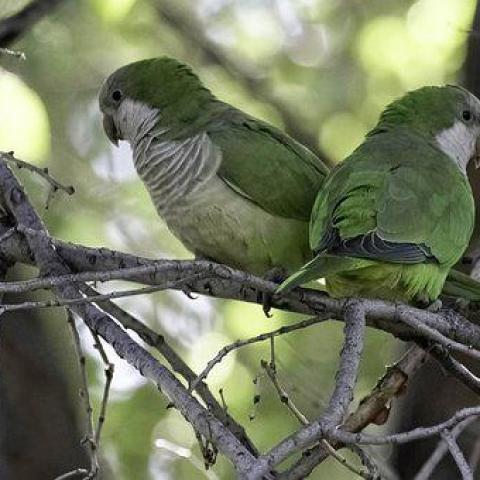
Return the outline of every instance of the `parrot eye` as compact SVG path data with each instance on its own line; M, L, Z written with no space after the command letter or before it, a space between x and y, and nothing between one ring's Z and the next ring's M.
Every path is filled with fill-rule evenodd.
M472 113L468 110L464 110L462 113L462 118L466 121L470 121L473 117Z
M111 95L112 99L116 102L120 101L122 97L122 94L120 90L114 90Z

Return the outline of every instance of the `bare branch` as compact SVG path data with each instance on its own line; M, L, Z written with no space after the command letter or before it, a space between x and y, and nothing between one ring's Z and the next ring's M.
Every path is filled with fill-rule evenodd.
M91 333L94 340L94 348L98 351L104 365L105 382L101 404L94 435L94 443L98 449L100 445L101 434L103 426L105 422L111 383L113 379L114 371L114 364L110 362L99 337L96 333L90 330Z
M441 437L446 441L449 450L456 463L461 474L463 480L473 480L473 476L470 468L464 456L457 443L455 438L449 430L442 432Z
M11 16L0 20L0 47L7 47L28 32L28 30L36 23L51 12L65 0L34 0L25 6L22 10Z
M103 294L99 294L88 297L81 297L72 299L68 299L36 301L29 301L16 304L5 304L0 307L0 315L9 311L24 310L42 308L60 307L72 305L77 305L89 303L93 303L120 298L149 294L156 292L163 291L167 289L176 288L185 283L201 276L203 276L199 274L176 281L172 282L167 282L163 285L157 285L121 291L115 291Z
M200 434L212 441L225 456L229 458L239 473L246 471L254 464L255 458L222 423L211 415L196 399L189 395L186 389L166 367L161 364L150 354L135 342L117 325L97 307L88 304L69 306L72 312L84 319L88 327L101 336L112 345L118 355L126 360L144 376L155 382L173 404ZM0 162L0 189L3 194L5 204L15 217L18 223L30 229L42 231L44 235L26 235L27 242L34 253L35 261L44 275L60 275L69 273L68 268L63 262L49 240L44 227L36 213L28 202L21 186L5 164ZM55 288L55 292L62 300L79 298L83 295L73 283L67 283Z
M72 314L68 312L68 322L71 330L75 348L76 355L79 363L81 382L80 396L83 400L86 414L86 423L87 435L83 442L87 447L90 459L90 470L88 473L86 478L94 478L99 470L99 466L97 446L95 439L93 417L93 410L90 398L88 380L86 368L86 360L81 343L80 337L77 328L75 324L75 320Z
M103 301L98 303L100 308L121 324L125 328L136 332L144 342L155 349L167 360L174 371L183 376L190 384L197 376L168 343L163 335L160 335L131 315L110 301ZM197 392L214 416L220 420L253 454L257 454L256 448L246 434L244 428L233 419L219 404L204 382L199 382L196 387ZM82 283L81 287L82 291L89 296L94 296L98 293L91 287Z
M360 302L353 301L345 306L345 327L344 332L345 338L342 350L340 356L340 362L335 381L335 388L328 405L322 416L322 421L334 425L338 425L342 423L349 406L353 398L353 390L356 382L361 355L363 348L363 339L365 327L365 310Z
M400 444L423 439L433 436L440 435L443 431L448 430L453 428L463 420L467 418L480 416L480 407L470 407L458 411L446 421L430 427L419 427L406 432L388 435L371 435L359 433L354 434L340 430L333 432L331 431L327 432L327 436L334 438L339 441L346 443L352 443L368 445Z
M436 359L449 373L475 393L480 395L480 379L464 365L457 360L449 353L447 349L434 345L429 351L432 357Z
M443 346L447 349L462 353L475 359L480 360L480 351L475 349L470 345L465 346L460 343L448 338L433 328L417 320L414 315L402 315L402 321L408 325L414 328L418 331L424 334L427 339L429 338ZM399 307L399 309L403 307Z
M208 261L174 260L153 260L122 253L104 248L90 248L62 242L48 237L53 243L56 250L70 268L76 271L90 272L83 277L71 277L72 281L97 278L92 272L110 271L149 266L151 274L126 275L129 280L151 285L185 278L185 276L203 273L206 279L189 282L187 286L189 291L219 298L227 298L260 304L259 292L266 292L273 295L278 285L244 272ZM417 309L409 306L399 306L393 303L376 300L365 299L361 301L365 308L368 326L381 329L405 340L418 338L421 334L413 328L403 324L403 318L412 317L449 338L465 345L480 348L480 327L469 322L456 312L445 310L439 313L435 313ZM272 306L279 309L312 315L324 315L329 314L332 319L343 321L343 306L345 301L330 298L315 290L297 288L285 296L273 296ZM20 232L7 232L6 237L0 236L0 254L10 260L32 264L32 252ZM59 282L53 274L47 281L54 285ZM43 237L44 233L31 231L28 235ZM123 274L119 272L114 278L123 278ZM70 278L63 275L61 284ZM182 290L186 287L177 287Z
M306 447L322 437L329 437L327 431L335 430L342 421L344 416L353 397L353 390L356 380L363 344L363 338L365 326L365 310L362 302L356 301L347 302L345 308L345 339L340 357L340 361L336 376L335 387L326 410L319 419L311 423L281 442L266 454L260 457L253 468L249 470L246 479L259 479L272 468L277 465L294 452Z
M204 369L190 384L189 391L192 391L196 389L199 382L206 379L206 378L214 367L219 363L231 352L242 347L274 338L274 337L284 335L296 330L306 328L312 325L325 321L328 317L314 317L303 321L301 321L292 325L280 327L280 328L270 332L265 333L243 340L238 340L224 347L209 361Z
M308 420L293 402L283 386L279 382L273 360L270 363L262 359L261 365L277 392L280 400L293 414L301 424L305 426L309 424ZM343 466L360 477L368 479L371 478L368 472L358 468L337 452L326 439L322 439L321 442L322 447L337 461Z
M413 480L428 480L432 475L435 469L442 459L449 448L446 440L438 443L436 448L417 474L415 476ZM451 431L451 435L456 438L472 423L477 419L474 417L470 417L460 423Z
M388 415L390 403L395 396L404 389L408 380L422 365L427 355L421 347L413 346L395 364L387 368L386 372L373 389L370 394L361 400L356 410L348 416L341 428L347 431L358 432L379 418ZM317 466L326 459L328 455L319 445L303 453L301 459L279 477L283 480L293 480L299 478L305 478ZM340 448L344 445L339 442L332 442L333 448Z

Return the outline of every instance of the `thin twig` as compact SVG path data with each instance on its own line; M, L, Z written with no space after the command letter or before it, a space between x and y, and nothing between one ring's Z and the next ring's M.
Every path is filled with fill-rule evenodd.
M100 356L104 365L105 382L100 409L95 430L94 440L97 450L100 446L101 433L105 422L111 383L113 379L114 371L114 364L110 362L104 348L98 335L90 329L89 329L94 340L94 346L99 353Z
M261 365L276 390L280 400L293 414L301 424L305 426L309 424L308 420L305 416L292 401L290 396L279 382L277 375L272 363L262 360ZM349 470L362 478L370 478L367 472L358 468L352 464L332 447L327 440L323 439L321 441L322 447L326 449L331 456L343 466Z
M449 450L462 476L462 480L473 480L473 476L469 466L465 458L454 437L450 431L446 430L441 433L441 437L446 441Z
M327 318L318 316L320 317L313 317L288 326L284 326L272 331L242 340L238 340L232 343L227 345L217 352L217 353L212 359L208 361L206 367L202 371L190 384L189 391L194 391L200 381L205 380L215 366L219 363L231 352L242 347L267 340L301 329L306 328L312 325L324 322Z
M15 50L13 50L6 48L0 48L0 55L12 56L17 58L20 60L26 60L26 56L24 52Z
M186 283L196 278L201 275L201 274L173 282L167 282L163 285L151 286L112 292L79 298L73 299L61 299L38 301L29 301L16 304L5 304L0 306L0 315L6 312L12 311L42 308L62 307L74 305L79 305L89 303L93 303L120 298L149 294L169 289L182 283Z
M446 369L451 375L466 386L472 391L478 395L480 394L480 379L464 365L457 360L449 353L447 349L438 345L434 345L429 351L432 357L436 359L442 367Z
M431 455L418 472L415 476L413 480L426 480L430 479L435 469L442 459L448 450L448 445L446 441L440 441ZM472 423L477 420L475 417L471 417L464 420L454 427L451 432L452 436L456 438Z
M54 480L66 480L80 475L84 476L89 474L89 471L85 469L79 468L77 469L76 469L61 475L55 478Z
M84 402L84 406L87 416L86 422L87 434L84 442L88 447L87 451L88 451L90 459L90 470L87 478L94 478L99 470L99 466L97 450L97 446L95 442L93 415L93 410L90 398L87 373L86 368L86 359L82 348L79 334L75 324L75 320L72 313L68 312L68 324L69 324L74 342L75 350L79 362L81 383L80 396Z
M470 417L478 418L480 415L480 407L472 407L464 408L456 412L447 420L438 424L428 427L419 427L405 432L388 435L372 435L360 433L353 434L342 430L333 431L329 431L328 435L335 439L345 443L354 443L366 445L402 444L427 438L441 434L445 430L449 430L453 428L463 420Z
M13 163L20 169L24 168L38 175L47 181L50 187L49 197L58 190L61 190L65 192L69 195L75 194L75 188L71 185L64 185L53 178L49 173L48 168L41 168L29 163L14 157L14 152L0 152L0 159L8 162ZM48 201L47 204L48 207Z
M309 423L308 419L305 416L295 405L286 391L281 385L279 381L275 370L273 367L271 361L270 363L264 360L261 360L261 366L265 371L268 377L271 381L278 395L280 400L293 414L299 422L303 425L308 425Z
M5 282L0 282L0 293L23 293L35 291L41 289L49 289L53 287L61 285L67 282L79 283L82 282L103 282L117 280L130 280L140 275L160 275L169 267L159 262L149 265L145 265L111 270L99 271L89 271L78 273L72 273L64 275L42 277L25 280ZM18 227L18 231L29 234L32 230L22 227ZM8 230L9 235L13 235L12 230ZM204 277L208 276L206 272L202 276Z

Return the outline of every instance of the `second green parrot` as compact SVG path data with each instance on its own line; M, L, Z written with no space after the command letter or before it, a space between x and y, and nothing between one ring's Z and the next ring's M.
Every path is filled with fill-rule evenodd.
M308 241L308 223L312 206L328 170L314 154L280 130L217 99L200 81L189 67L171 58L164 57L135 62L118 69L104 83L99 98L106 134L115 143L121 139L127 140L132 148L135 167L146 186L158 212L173 233L196 255L230 265L252 273L263 275L276 268L292 273L311 257Z
M474 226L474 201L466 173L467 163L475 157L480 130L480 101L466 90L453 86L425 87L409 93L386 108L377 125L355 151L332 171L316 199L310 222L310 244L315 258L283 283L279 290L284 290L321 277L325 278L327 291L334 297L370 297L406 301L420 300L430 302L439 297L450 270L459 260L467 246ZM452 271L450 288L457 286L456 294L469 298L468 291L462 289L462 282L473 287L472 295L480 293L480 285L461 274Z

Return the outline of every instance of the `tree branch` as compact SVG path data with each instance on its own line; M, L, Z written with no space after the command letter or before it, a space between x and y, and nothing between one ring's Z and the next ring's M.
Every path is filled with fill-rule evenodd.
M202 442L213 445L234 464L240 479L274 478L302 478L324 459L326 453L317 447L282 475L271 471L281 462L296 452L324 440L334 447L367 444L403 443L448 432L465 418L480 415L480 407L461 410L443 424L392 435L367 435L359 432L369 423L385 416L390 401L399 391L424 357L425 352L414 349L402 360L404 369L390 370L370 396L344 421L351 401L363 345L363 333L366 325L385 330L403 339L413 339L423 346L432 340L442 342L445 348L473 352L480 349L480 328L456 312L448 309L435 313L400 304L370 299L333 299L318 291L299 288L285 295L276 295L277 284L231 268L208 261L152 260L102 248L88 248L55 240L48 233L16 179L4 161L0 161L0 187L8 214L0 224L0 257L9 262L19 261L37 265L41 277L21 282L0 283L0 292L24 292L43 288L52 290L58 298L51 303L65 304L70 311L82 318L91 330L113 346L117 354L134 366L141 374L154 381L193 427ZM262 304L263 291L271 295L273 307L345 322L345 336L334 390L324 414L275 446L268 453L257 458L255 448L238 425L230 422L225 410L216 401L202 381L195 386L209 408L205 408L169 370L133 340L114 320L136 330L147 343L158 347L175 369L190 382L195 380L195 375L156 334L109 301L112 296L127 294L121 291L100 295L84 283L88 281L108 281L122 279L149 285L128 294L169 287L183 291ZM236 342L235 347L283 334L298 327L290 326L244 341ZM311 319L300 323L298 328L306 328L319 320ZM465 382L461 375L455 375Z
M84 320L88 327L112 345L118 355L126 360L144 376L155 382L172 403L201 435L213 442L218 448L232 463L239 473L248 470L256 459L224 425L205 409L196 399L189 395L186 389L168 369L160 363L150 354L136 343L117 325L96 306L88 305L73 305L68 308ZM26 234L27 243L34 254L34 259L42 275L62 275L70 272L50 242L44 226L28 200L20 185L4 162L0 162L0 189L3 194L5 204L13 215L19 225L23 225L29 229L41 231L43 235ZM62 300L82 297L81 291L72 283L66 283L53 289Z
M21 10L13 15L0 20L0 47L8 47L15 41L24 35L36 23L51 12L65 0L35 0L28 4Z

